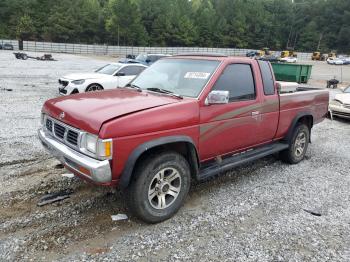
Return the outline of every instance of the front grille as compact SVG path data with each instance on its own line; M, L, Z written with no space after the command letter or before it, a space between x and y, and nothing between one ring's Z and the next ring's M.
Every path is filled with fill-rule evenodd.
M66 138L69 143L73 145L78 145L78 136L79 136L78 132L72 131L74 130L69 130L67 134L67 138Z
M67 90L63 88L59 88L59 92L65 94L67 94Z
M55 136L61 139L63 139L66 131L65 127L62 126L62 125L55 123L54 124L54 130Z
M332 114L338 116L350 117L350 113L343 112L337 111L332 111Z
M46 127L48 131L52 132L53 123L52 120L48 119L46 119Z
M59 78L58 82L60 82L58 83L65 87L69 84L69 82L64 80L60 80Z
M52 136L58 139L65 144L71 147L78 148L79 148L79 144L80 138L83 132L75 128L68 125L48 116L45 116L44 126L46 130L52 134Z

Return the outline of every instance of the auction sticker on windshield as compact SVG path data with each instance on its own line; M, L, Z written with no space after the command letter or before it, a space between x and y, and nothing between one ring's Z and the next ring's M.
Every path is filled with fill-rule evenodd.
M184 78L199 79L207 79L210 75L210 73L202 72L187 72L184 76Z

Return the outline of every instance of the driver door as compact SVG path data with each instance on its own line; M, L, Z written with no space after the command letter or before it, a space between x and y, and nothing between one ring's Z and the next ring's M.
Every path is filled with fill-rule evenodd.
M258 113L259 97L257 92L252 68L250 64L241 64L231 64L227 65L223 72L214 85L212 90L218 90L229 91L229 102L226 104L221 104L203 105L200 110L200 131L199 148L201 161L208 160L212 158L234 152L256 144L257 140L257 134L260 122Z

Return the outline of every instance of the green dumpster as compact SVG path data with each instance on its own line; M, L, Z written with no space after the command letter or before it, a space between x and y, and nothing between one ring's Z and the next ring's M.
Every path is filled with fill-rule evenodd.
M307 83L311 75L312 65L297 64L277 63L271 63L274 71L275 77L277 81L284 81L302 83Z

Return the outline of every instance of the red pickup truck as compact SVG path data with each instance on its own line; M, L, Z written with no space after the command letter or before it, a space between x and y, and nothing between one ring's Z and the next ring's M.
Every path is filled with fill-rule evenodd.
M237 57L231 57L216 55L180 55L161 59L145 70L126 87L114 90L80 94L57 98L46 101L42 110L42 127L38 132L42 144L70 170L83 179L100 185L111 186L119 186L126 190L128 204L134 215L147 222L154 223L170 218L181 207L190 188L191 181L206 179L242 164L279 152L282 160L293 164L302 161L310 141L310 133L313 126L323 120L328 110L329 92L311 88L299 88L292 92L284 93L275 81L273 72L269 62Z

